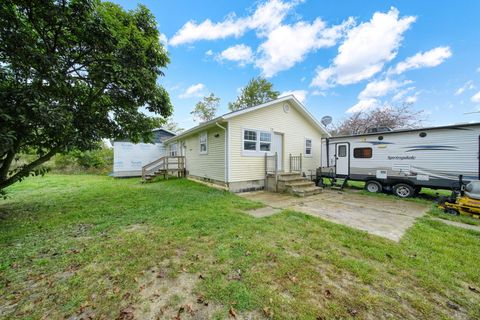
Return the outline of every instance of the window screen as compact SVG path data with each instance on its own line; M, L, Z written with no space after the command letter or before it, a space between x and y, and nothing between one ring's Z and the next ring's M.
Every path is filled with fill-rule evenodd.
M339 146L338 147L338 157L346 157L347 153L347 147L345 145L341 145Z
M354 158L372 158L372 148L354 148Z

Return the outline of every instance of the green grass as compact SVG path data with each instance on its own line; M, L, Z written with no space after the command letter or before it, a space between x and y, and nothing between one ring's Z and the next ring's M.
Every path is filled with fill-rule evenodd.
M218 307L214 317L227 319L229 307L233 307L239 315L250 313L279 319L356 318L413 318L436 319L461 317L474 319L480 317L480 295L468 287L480 289L480 233L449 226L426 217L419 220L398 243L293 211L286 211L268 218L256 219L244 214L244 210L260 206L228 192L217 190L186 180L171 180L141 185L138 179L115 179L99 176L71 176L49 175L42 178L31 178L8 189L10 198L0 203L0 318L13 319L62 319L89 309L97 318L116 319L122 308L150 303L142 300L140 282L146 271L160 267L165 268L165 281L172 281L185 274L192 275L194 294L203 296L210 304ZM181 293L172 296L168 303L178 307L186 297Z

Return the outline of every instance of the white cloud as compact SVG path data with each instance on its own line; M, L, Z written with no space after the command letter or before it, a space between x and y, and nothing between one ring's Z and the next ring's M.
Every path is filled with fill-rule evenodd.
M289 91L285 91L280 94L279 97L285 97L283 96L293 95L302 103L304 103L306 99L308 92L307 90L293 90Z
M471 101L475 103L480 103L480 91L478 92L474 95L471 97Z
M189 86L181 95L180 93L179 97L182 99L184 99L196 97L201 97L204 95L206 87L204 84L200 83Z
M335 45L339 38L344 35L346 29L353 24L353 19L349 19L341 24L333 27L327 28L325 22L318 18L311 23L303 21L298 22L292 25L280 25L270 31L267 35L267 40L260 45L258 51L260 56L256 61L256 66L261 69L264 76L270 77L281 71L289 69L297 63L303 60L308 53L318 49Z
M326 97L327 95L328 94L324 91L318 90L314 90L312 93L313 96L317 96Z
M403 39L403 34L417 18L410 16L400 18L398 9L392 7L388 13L375 12L370 21L363 23L349 30L345 40L338 49L338 54L334 59L333 64L327 68L321 68L317 69L317 74L310 85L322 88L330 87L339 84L343 85L356 83L369 78L382 70L385 64L395 58L398 49Z
M455 95L459 95L463 93L467 90L471 90L475 88L475 84L474 86L473 81L469 80L471 81L468 81L461 87L456 90Z
M239 44L228 48L220 53L219 58L219 59L224 60L228 60L237 62L242 66L252 61L253 54L251 49L250 47L243 44Z
M411 104L416 103L418 99L417 95L411 95L413 96L409 96L405 97L405 103Z
M392 101L398 101L403 99L407 94L413 90L415 90L415 87L409 87L404 89L403 89L399 91L392 97Z
M479 66L476 70L476 72L480 73L480 68Z
M208 56L212 56L214 54L212 50L211 49L207 51L204 53Z
M286 3L279 0L270 0L258 6L254 13L250 16L239 18L233 13L229 14L222 22L212 22L209 18L200 23L193 21L189 21L178 30L170 40L170 45L174 46L191 43L201 40L211 40L222 39L233 36L238 37L242 35L249 30L256 29L259 34L267 32L281 23L288 12L292 7L296 5L296 2Z
M371 109L376 108L380 106L380 103L378 99L377 99L371 98L373 99L361 100L356 104L350 108L345 112L350 113L356 113L365 111Z
M452 53L449 47L438 47L425 52L419 52L413 56L409 57L403 61L398 63L392 72L396 74L400 74L408 70L423 68L428 67L434 67L439 65L442 63L452 55Z
M400 87L406 85L410 81L401 82L395 81L397 80L393 80L386 78L388 79L373 81L367 84L364 90L359 94L358 98L361 100L369 100L367 99L382 97L386 95Z
M168 40L166 35L162 33L160 33L159 39L161 44L163 44L165 48L169 49L168 48Z

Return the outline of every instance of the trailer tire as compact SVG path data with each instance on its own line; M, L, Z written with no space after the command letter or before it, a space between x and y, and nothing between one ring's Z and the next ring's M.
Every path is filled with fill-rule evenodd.
M372 180L365 182L365 189L369 192L374 193L378 193L382 192L382 184L377 181L373 180Z
M407 198L413 196L415 191L413 187L408 184L404 183L399 183L393 186L393 193L397 196L403 198Z

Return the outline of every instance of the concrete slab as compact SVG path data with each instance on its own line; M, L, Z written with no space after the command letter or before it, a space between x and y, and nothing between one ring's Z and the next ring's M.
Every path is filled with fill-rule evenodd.
M320 194L311 196L304 198L299 198L284 194L264 192L262 191L239 194L246 198L266 204L268 207L278 209L290 209L326 219L333 222L339 223L396 241L399 241L406 230L413 225L415 219L424 215L430 207L429 205L399 199L391 198L386 199L366 196L352 192L341 192L329 190L325 190Z
M465 229L473 230L479 232L480 232L480 226L476 225L471 225L459 222L449 220L438 218L432 217L433 220L439 221L444 223L450 225Z
M269 206L267 206L262 208L245 211L248 214L254 217L258 218L267 217L273 215L282 211L284 209L273 208Z

